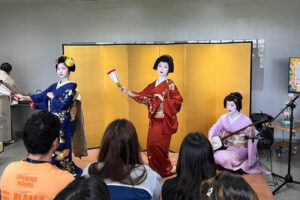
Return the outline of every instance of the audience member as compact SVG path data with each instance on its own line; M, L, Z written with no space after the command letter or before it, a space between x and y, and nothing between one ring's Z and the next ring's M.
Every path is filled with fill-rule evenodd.
M63 190L56 196L54 200L110 200L110 198L109 191L107 186L101 178L97 176L91 176L89 177L80 177L76 179L72 182Z
M0 153L2 149L3 151L3 147L1 149L1 143L3 146L2 141L4 143L14 143L16 138L16 136L12 128L13 128L11 122L11 111L10 104L14 104L13 99L6 95L0 93L0 108L2 113L1 117L4 119L1 121L3 129L0 133ZM10 74L12 67L10 63L2 63L0 67L0 81L2 81L6 87L12 91L14 93L20 93L24 92L22 90L11 77Z
M2 63L0 69L0 80L4 82L5 84L12 92L17 93L23 93L23 91L15 82L12 78L11 79L10 73L12 69L12 67L10 63Z
M124 200L129 199L133 200L150 199L158 200L161 189L161 176L155 172L148 166L143 164L140 155L140 147L135 127L131 122L125 119L117 119L109 124L104 133L102 140L101 149L98 157L98 161L90 164L83 170L83 175L96 175L104 179L104 180L108 186L112 200L116 200L120 199Z
M177 177L166 180L162 188L162 200L194 200L199 199L199 190L201 182L214 176L215 176L216 172L212 147L209 141L203 134L199 132L189 133L184 139L181 145L179 155L176 171L177 171Z
M217 175L209 180L205 181L201 184L200 193L201 199L206 200L258 200L257 194L255 192L251 187L242 177L238 176L232 175L228 172L222 172Z
M23 130L23 139L25 147L28 153L28 157L24 160L13 162L6 167L2 175L0 183L0 187L2 199L8 200L19 199L52 199L75 178L69 173L59 169L55 166L51 164L51 157L58 145L58 141L60 130L60 122L58 117L46 111L41 111L36 114L32 115L27 121Z

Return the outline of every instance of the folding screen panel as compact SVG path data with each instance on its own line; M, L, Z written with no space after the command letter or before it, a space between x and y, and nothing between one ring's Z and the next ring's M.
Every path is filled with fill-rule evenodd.
M64 49L66 55L72 56L75 60L76 68L75 72L71 73L70 79L78 83L77 89L80 93L82 102L82 108L84 116L85 129L88 147L94 147L99 146L103 131L104 131L104 123L106 118L103 112L106 106L104 103L104 95L105 97L104 88L104 65L102 61L103 53L103 48L100 46L65 46Z
M117 69L121 84L133 91L141 91L149 84L157 79L157 72L152 69L154 63L157 57L164 54L170 54L174 59L175 68L174 73L169 74L169 78L173 80L178 88L184 100L181 111L178 115L179 127L177 133L173 135L170 148L171 150L178 151L181 143L186 134L192 131L200 131L207 135L208 130L222 114L226 112L223 106L223 99L230 92L238 91L242 93L243 97L243 107L242 112L249 114L250 109L251 71L251 43L230 43L226 44L180 44L158 45L96 45L92 46L78 45L64 45L64 53L75 58L77 70L71 75L71 79L78 83L78 88L81 93L87 138L89 147L94 147L99 146L105 128L111 121L117 118L126 118L133 122L136 127L142 148L146 148L146 143L148 127L147 109L145 105L139 104L120 91L117 87L109 78L105 73L112 69Z

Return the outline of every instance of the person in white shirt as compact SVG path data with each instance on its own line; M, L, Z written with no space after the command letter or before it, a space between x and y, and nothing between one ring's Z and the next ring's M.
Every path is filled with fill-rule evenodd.
M12 67L10 63L2 63L1 67L0 68L0 79L12 92L16 94L19 93L23 93L23 91L16 83L11 77L10 74L12 70Z
M84 169L82 175L96 175L102 178L108 186L112 200L120 200L127 199L138 200L142 199L146 200L148 199L159 200L161 189L161 176L150 168L148 165L143 164L140 154L140 147L135 127L131 122L125 119L117 119L110 123L106 129L103 136L100 150L97 162L91 163Z
M4 130L0 132L0 142L9 143L13 143L15 138L16 138L14 133L12 129L11 118L11 113L10 106L13 102L13 99L6 95L0 93L0 109L2 113L0 117L0 122L4 128ZM21 93L23 92L21 88L15 83L15 81L11 78L10 73L12 71L12 67L10 63L2 63L0 69L0 81L9 89L14 93ZM0 147L0 151L1 153L1 149Z

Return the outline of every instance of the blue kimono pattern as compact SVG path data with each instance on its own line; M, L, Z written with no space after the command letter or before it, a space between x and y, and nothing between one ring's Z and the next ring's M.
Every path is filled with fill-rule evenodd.
M60 140L58 148L52 156L52 164L53 164L60 168L68 171L75 176L79 177L83 171L73 163L72 158L72 145L71 143L73 134L74 134L76 126L76 122L73 116L72 118L70 112L74 102L74 98L76 91L77 84L73 82L68 82L64 84L55 83L41 93L30 96L32 100L36 105L35 109L39 109L48 111L58 116L61 122L60 133ZM52 92L55 97L51 99L47 95L48 92Z

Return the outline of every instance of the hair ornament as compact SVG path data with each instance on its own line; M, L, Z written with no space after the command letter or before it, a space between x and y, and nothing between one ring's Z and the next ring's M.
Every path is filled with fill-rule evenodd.
M213 191L213 187L210 187L209 190L208 190L206 195L209 197L210 197L210 196Z
M65 59L65 62L64 62L67 67L71 67L74 66L75 62L74 64L74 59L71 57L64 55Z

